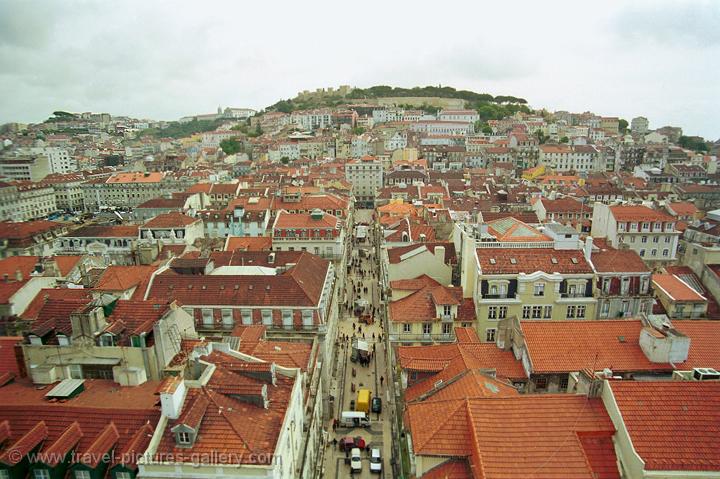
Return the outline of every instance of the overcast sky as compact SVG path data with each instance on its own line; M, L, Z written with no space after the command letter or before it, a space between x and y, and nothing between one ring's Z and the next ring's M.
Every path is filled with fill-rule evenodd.
M503 2L412 1L311 2L235 1L231 2L129 1L119 2L0 0L0 123L11 121L34 122L45 120L54 110L106 112L155 119L175 119L188 114L213 112L219 106L262 108L305 89L344 84L363 87L381 84L406 87L441 84L474 91L525 97L533 107L582 111L630 118L640 115L648 116L652 128L670 124L683 127L686 134L699 134L713 140L720 136L720 0L703 1Z

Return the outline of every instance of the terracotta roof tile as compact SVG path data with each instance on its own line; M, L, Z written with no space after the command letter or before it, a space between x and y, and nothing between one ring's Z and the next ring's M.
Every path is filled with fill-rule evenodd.
M610 381L609 385L631 439L633 448L645 463L645 471L720 471L720 382L711 381Z
M110 265L105 270L95 286L95 290L120 292L136 287L141 296L144 295L146 286L149 282L151 275L158 269L154 266L134 265L130 266Z
M202 221L198 218L193 218L178 212L171 212L169 213L161 214L149 220L143 224L142 228L165 228L184 227Z
M40 290L25 310L19 316L26 320L35 320L47 301L52 300L87 300L88 303L92 298L91 289L77 288L45 288Z
M272 237L228 237L225 247L225 251L234 251L238 249L245 251L270 251L272 246Z
M39 444L47 438L48 431L44 420L36 423L34 427L28 431L0 455L0 462L12 466L18 463Z
M663 212L641 205L617 205L610 207L610 211L615 219L616 221L627 222L674 222L675 218Z
M635 250L628 249L619 250L605 245L600 248L600 251L591 253L591 261L597 272L603 273L628 272L648 272L650 271Z
M44 447L42 451L38 455L38 461L43 463L51 467L58 465L68 452L74 448L83 437L83 432L77 421L69 425L61 435L48 445Z
M522 321L521 325L533 370L537 374L576 372L585 370L600 371L606 368L620 372L647 371L672 371L672 366L668 363L652 363L646 356L639 345L640 333L643 327L641 320L601 320L589 321L577 320L555 321Z
M678 369L690 369L698 367L705 368L709 367L720 371L720 355L718 355L718 344L720 344L720 322L713 320L673 320L672 324L676 329L690 338L690 347L687 360L677 365Z
M78 460L77 462L84 464L91 468L95 468L103 458L103 455L108 453L119 440L120 436L114 423L110 422L102 432L95 438L94 442L83 451L79 451Z
M390 248L387 249L388 256L390 264L397 264L401 262L403 256L420 248L425 247L429 252L434 254L435 247L445 247L445 264L453 264L457 263L456 251L453 243L449 242L430 242L428 243L414 244L410 245Z
M595 477L600 473L607 474L607 463L616 461L614 451L609 442L599 443L588 454L580 438L587 433L610 438L615 430L600 400L570 395L541 395L440 401L428 401L409 405L406 417L411 431L415 454L468 457L480 477L536 477L540 478L571 477ZM603 477L618 478L617 472Z
M662 290L673 300L687 302L706 302L707 298L699 294L685 282L677 276L672 274L655 274L652 278L653 284Z
M310 213L289 213L282 209L277 215L273 228L328 228L339 229L341 220L339 218L323 211L322 217L317 219L313 218Z
M434 467L417 479L473 479L473 474L466 460L450 460L438 466Z
M81 227L67 234L67 238L92 238L101 237L124 238L138 238L139 225L117 225L103 226L91 225Z
M493 248L480 248L476 250L483 274L510 274L525 273L529 274L538 271L549 273L557 272L563 274L592 274L593 270L585 259L582 250L556 250L552 248L521 248L515 249Z
M396 280L390 282L391 289L398 290L407 290L416 291L422 289L426 287L433 287L441 285L432 278L424 274L416 278Z
M2 336L0 339L0 373L12 373L15 375L20 375L20 365L19 361L22 361L21 357L19 358L15 347L24 339L19 336Z

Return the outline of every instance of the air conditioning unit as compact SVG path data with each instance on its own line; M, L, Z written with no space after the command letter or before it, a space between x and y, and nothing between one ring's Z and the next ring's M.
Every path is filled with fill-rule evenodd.
M692 378L699 381L712 380L720 380L720 373L716 370L712 368L694 368L692 374Z

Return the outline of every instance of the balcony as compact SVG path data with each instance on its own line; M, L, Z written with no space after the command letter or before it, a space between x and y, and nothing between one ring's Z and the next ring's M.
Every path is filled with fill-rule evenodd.
M520 302L519 298L517 296L517 292L512 294L488 294L482 295L478 298L478 302L487 303L494 303L503 304L513 302Z
M454 331L450 333L430 334L395 333L390 333L390 340L394 342L408 343L412 343L425 342L423 343L433 342L437 343L452 342L456 341Z

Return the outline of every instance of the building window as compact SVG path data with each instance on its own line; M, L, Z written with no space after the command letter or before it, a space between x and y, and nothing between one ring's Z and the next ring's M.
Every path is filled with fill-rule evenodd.
M586 306L584 305L578 305L577 308L577 318L585 318L586 308Z
M652 258L653 257L657 256L657 249L652 249L651 254Z
M50 474L49 470L45 469L34 469L33 471L33 475L34 479L50 479Z
M214 322L213 313L212 309L202 309L202 317L203 325L207 326L211 326Z
M546 319L551 319L552 317L552 306L547 305L549 306L544 306L543 313L543 318Z
M542 306L532 306L532 318L535 319L539 319L541 318L542 310Z
M535 379L535 385L536 389L545 389L547 386L547 378L544 376L540 376Z
M488 308L488 319L497 319L497 308L496 306L492 306Z
M669 255L669 249L663 249L663 257L668 257Z
M178 432L177 437L178 443L180 444L187 445L191 444L191 440L190 435L188 432Z
M653 239L653 243L659 243L659 238L658 236L654 236Z
M74 474L75 479L91 479L91 476L89 471L85 470L76 470L75 469Z
M575 318L576 310L576 306L572 305L571 306L567 306L567 312L566 317L569 318Z
M522 318L525 319L529 319L530 317L531 307L529 306L523 306L522 313Z
M403 326L403 332L406 333L410 333L412 328L411 329L412 325L409 323L404 323Z
M267 326L271 326L272 324L272 311L270 310L263 310L262 313L262 324Z
M639 255L640 257L644 257L645 255L645 249L641 249L639 253Z
M234 324L233 317L233 313L232 309L222 309L222 322L224 326L231 326Z
M242 324L245 325L252 325L253 321L252 320L252 310L249 310L245 309L241 311L241 316Z
M423 334L425 334L427 335L431 333L432 327L432 323L423 323Z
M282 315L282 317L283 327L287 329L291 328L293 324L293 315L291 310L283 310Z
M642 236L641 239L641 243L647 243L648 238L646 237L648 236Z
M449 305L443 305L443 313L446 317L447 316L451 315L451 306Z
M507 316L508 307L506 306L500 306L499 309L498 315L498 319L505 319Z
M669 243L671 242L671 238L670 236L666 236L664 240L666 242L664 243Z
M568 382L569 384L568 376L566 375L562 375L564 376L560 377L559 384L559 390L562 392L566 392L568 388Z
M447 335L451 333L452 325L452 323L443 323L442 326L442 333L445 335Z
M544 296L544 283L535 283L534 286L534 296Z
M487 329L486 330L486 341L489 342L494 342L496 338L496 328L489 328Z

